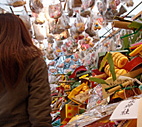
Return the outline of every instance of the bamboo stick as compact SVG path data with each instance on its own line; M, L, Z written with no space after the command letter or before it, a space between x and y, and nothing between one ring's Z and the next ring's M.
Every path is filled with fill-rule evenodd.
M109 93L111 93L121 89L121 88L120 84L119 86L117 86L107 91ZM130 80L122 84L123 87L127 87L125 86L132 84L132 81Z
M117 28L126 29L134 30L134 28L130 28L127 26L131 24L131 22L121 21L114 20L112 23L112 26ZM141 32L142 30L142 29L140 30Z

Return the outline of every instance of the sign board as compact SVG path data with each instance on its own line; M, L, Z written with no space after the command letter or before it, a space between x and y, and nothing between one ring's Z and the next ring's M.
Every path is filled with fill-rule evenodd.
M130 100L125 100L121 102L120 103L116 108L112 114L110 118L110 120L122 120L133 119L137 119L138 115L138 110L139 100L141 99L128 99Z

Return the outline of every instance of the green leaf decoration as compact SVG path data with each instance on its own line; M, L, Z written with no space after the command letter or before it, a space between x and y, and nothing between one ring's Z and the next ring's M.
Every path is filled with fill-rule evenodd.
M100 84L105 84L110 85L104 81L106 80L104 80L99 78L91 77L90 76L89 80L95 82L99 83Z
M132 21L130 25L127 26L130 28L140 28L142 25L142 23L136 22L137 21Z
M134 35L132 41L131 39L131 44L134 44L139 36L140 36L140 32L139 32L135 34Z
M72 71L71 71L66 74L69 76L72 74Z
M112 75L113 81L117 80L116 79L116 76L115 71L114 64L111 53L108 53L107 61L108 61L110 68L111 69L109 69Z
M139 18L140 21L142 21L142 18Z
M107 53L103 58L101 62L101 64L99 70L100 72L102 69L105 65L107 61L108 51Z
M126 38L123 38L123 49L125 49L129 47L129 41L128 37L124 37ZM127 36L129 34L127 33L125 36Z

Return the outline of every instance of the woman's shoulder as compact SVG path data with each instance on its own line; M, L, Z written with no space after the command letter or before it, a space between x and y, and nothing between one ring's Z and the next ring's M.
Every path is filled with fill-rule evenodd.
M32 68L30 67L35 68L33 67L37 68L35 67L47 66L45 60L41 57L35 57L37 58L32 58L34 59L30 60L28 66L29 64L29 68Z
M41 63L45 64L45 59L44 61L43 57L35 57L37 58L33 58L32 62L35 63Z
M26 76L28 77L32 77L36 74L42 71L46 71L46 73L48 69L45 61L42 57L38 57L36 58L35 58L29 61L29 63L26 70Z

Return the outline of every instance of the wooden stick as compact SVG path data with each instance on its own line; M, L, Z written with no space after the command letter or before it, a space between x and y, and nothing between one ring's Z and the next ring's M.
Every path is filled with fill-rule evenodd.
M55 105L54 109L56 109L58 104L59 98L58 98ZM61 96L61 91L63 90L60 90L58 96Z
M67 2L67 0L66 0L64 5L64 9L62 10L65 10Z
M67 96L52 96L52 98L56 98L65 97Z
M74 83L74 81L60 81L57 83Z
M60 109L58 108L53 108L52 111L56 111Z
M12 13L13 15L14 13L14 12L11 6L9 7Z
M66 74L51 74L55 76L64 75L68 75Z
M25 5L23 6L27 14L28 14L28 12L26 6Z
M107 91L109 93L111 93L121 89L121 88L120 84L119 86L117 86ZM125 87L130 84L132 84L132 81L130 80L122 84L123 87Z
M94 8L95 4L91 7L91 10Z
M141 10L138 14L133 17L132 16L132 20L137 19L142 13L142 12Z

